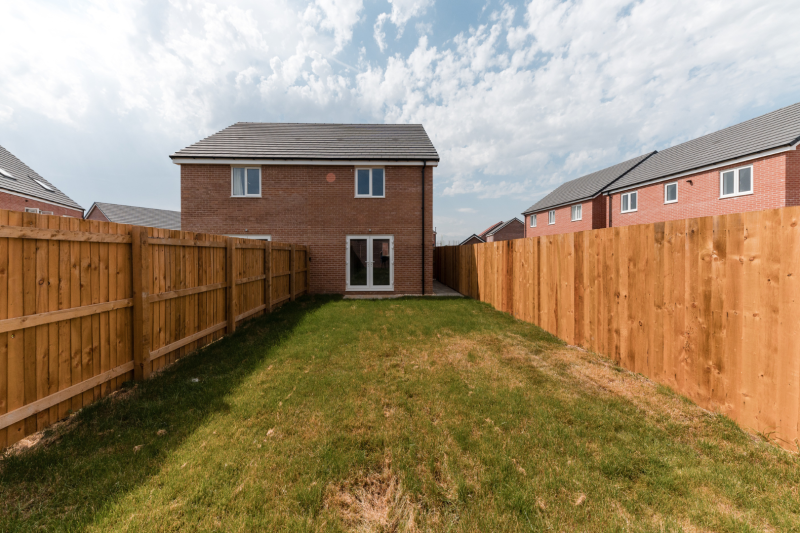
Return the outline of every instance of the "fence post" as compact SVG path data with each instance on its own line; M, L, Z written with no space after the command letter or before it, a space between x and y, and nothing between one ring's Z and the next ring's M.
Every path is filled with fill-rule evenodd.
M227 291L227 334L232 334L235 330L236 324L235 285L236 281L235 270L235 244L233 238L229 237L227 239L226 259Z
M271 301L272 287L271 258L271 242L266 240L264 251L264 271L265 275L264 294L264 302L266 306L265 312L270 313L272 310L272 305Z
M150 359L151 334L150 313L150 306L147 300L149 285L151 280L150 271L151 257L148 244L146 228L137 226L131 227L132 247L133 312L134 370L134 380L143 380L148 378L151 370Z
M305 281L306 279L305 292L306 294L310 294L310 245L306 245L306 272Z
M295 302L296 296L296 290L295 286L296 276L296 261L295 254L296 248L293 243L290 248L290 300Z

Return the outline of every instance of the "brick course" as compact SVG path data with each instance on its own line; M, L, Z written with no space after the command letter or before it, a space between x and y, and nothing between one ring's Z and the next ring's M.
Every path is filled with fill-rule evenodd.
M181 168L181 222L183 230L220 234L270 234L275 241L310 245L312 262L310 288L313 293L346 293L346 236L351 235L394 235L394 292L398 294L418 294L422 292L421 184L422 168L418 166L385 166L385 198L354 198L355 188L354 166L295 165L262 165L262 198L231 198L231 165L197 165L183 164ZM433 167L426 167L425 175L425 293L432 294L432 250L433 246L432 217ZM328 182L328 174L335 174L335 181Z
M11 194L0 192L0 209L24 212L26 208L37 208L43 211L52 211L54 216L67 216L79 218L83 218L83 211L75 209L52 204Z

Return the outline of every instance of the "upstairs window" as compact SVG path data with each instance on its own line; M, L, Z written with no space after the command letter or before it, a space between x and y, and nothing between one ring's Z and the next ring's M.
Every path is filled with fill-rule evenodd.
M232 170L232 197L261 197L261 168L234 167Z
M672 203L676 203L678 198L677 193L678 195L678 185L679 184L676 182L665 184L665 197L664 204Z
M360 168L356 170L355 197L360 197L385 198L385 177L383 168Z
M582 205L573 205L571 208L571 220L574 221L580 221L582 218Z
M727 197L751 194L753 193L753 166L747 166L741 168L720 172L721 186L721 193L720 197Z
M638 192L634 191L635 192L626 193L622 194L621 199L621 212L624 213L634 212L638 210Z
M548 214L548 224L551 225L555 224L555 210L551 210Z
M536 214L532 214L530 218L530 227L536 227L537 225L537 216Z

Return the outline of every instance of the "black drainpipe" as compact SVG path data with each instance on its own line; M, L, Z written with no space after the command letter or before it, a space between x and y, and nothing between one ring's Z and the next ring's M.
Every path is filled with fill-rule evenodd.
M422 260L421 276L422 282L422 295L425 295L425 251L426 247L425 236L425 227L424 223L425 211L425 177L426 161L423 161L422 172L422 179L421 183L422 187Z

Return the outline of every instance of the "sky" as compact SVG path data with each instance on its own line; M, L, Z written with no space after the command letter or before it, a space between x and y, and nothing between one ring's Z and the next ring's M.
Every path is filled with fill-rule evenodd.
M797 38L800 2L761 0L636 0L533 0L528 2L407 0L272 0L228 2L182 0L48 1L0 1L0 143L88 210L94 201L180 209L179 169L167 156L237 121L369 123L423 123L442 160L434 173L434 222L441 242L456 242L494 223L516 216L563 182L654 149L661 149L800 101L800 42Z

